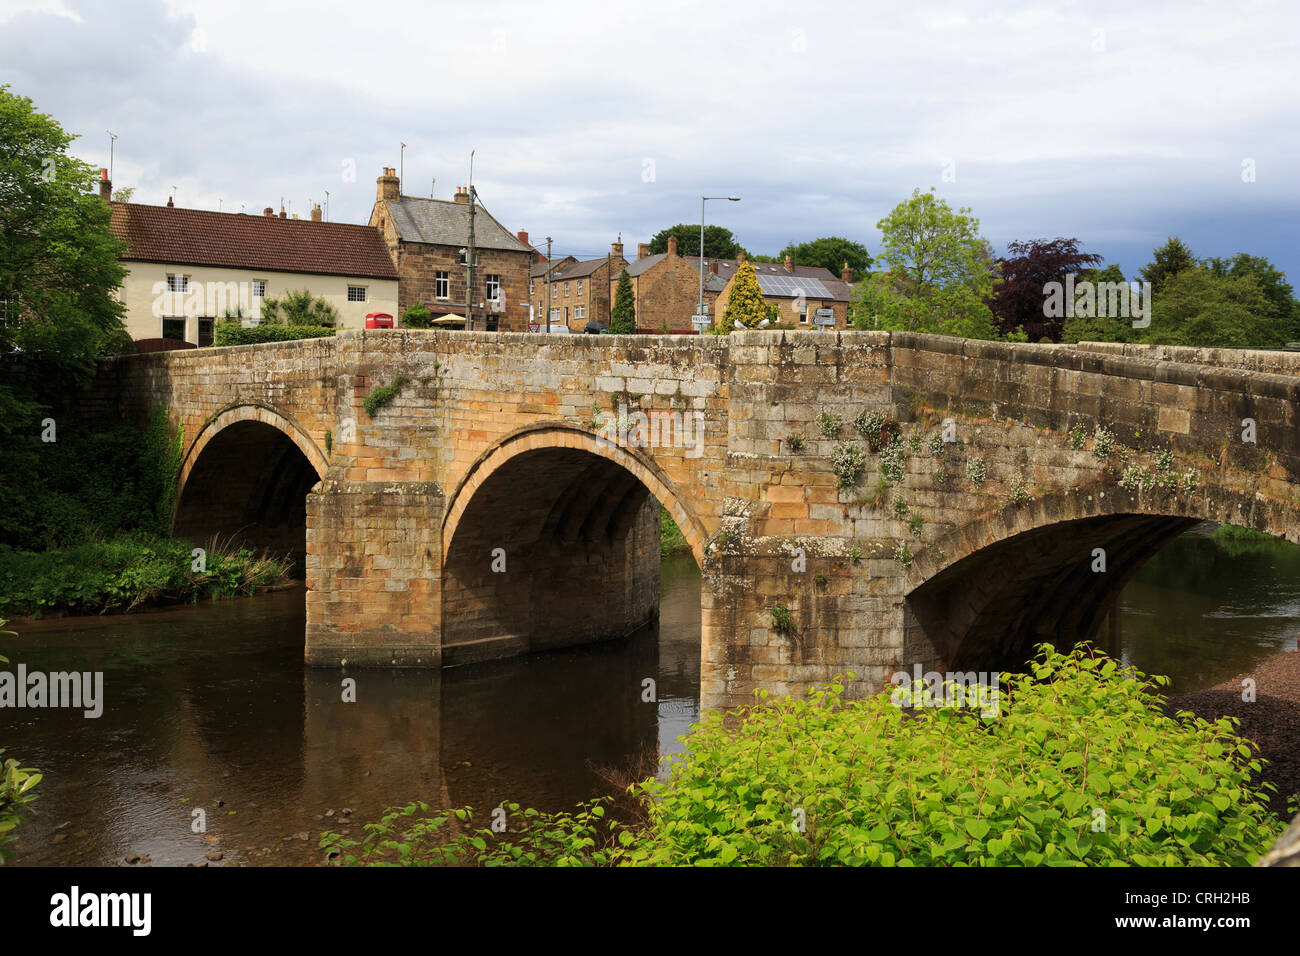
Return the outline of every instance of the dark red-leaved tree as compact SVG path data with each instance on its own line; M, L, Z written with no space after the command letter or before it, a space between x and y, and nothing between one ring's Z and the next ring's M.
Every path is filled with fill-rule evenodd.
M1067 273L1074 273L1076 283L1086 277L1081 274L1098 265L1104 257L1080 252L1080 240L1073 238L1057 238L1053 240L1014 241L1008 244L1008 256L1000 260L1003 282L997 286L990 306L997 320L1000 334L1007 335L1022 327L1030 342L1037 342L1044 338L1059 343L1064 319L1044 316L1045 288L1049 282L1065 283Z

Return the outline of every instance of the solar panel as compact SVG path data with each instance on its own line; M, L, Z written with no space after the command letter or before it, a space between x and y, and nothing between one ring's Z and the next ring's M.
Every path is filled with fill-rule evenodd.
M775 275L759 274L756 276L761 292L783 297L795 298L802 294L804 298L823 299L834 298L819 280L805 277L798 277L787 275Z

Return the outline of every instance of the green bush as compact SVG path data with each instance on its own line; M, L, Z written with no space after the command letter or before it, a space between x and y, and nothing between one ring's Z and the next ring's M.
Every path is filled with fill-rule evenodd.
M331 336L335 334L335 329L323 326L263 324L248 328L243 327L239 321L223 322L217 324L214 337L215 346L226 346L256 344Z
M42 774L30 768L22 768L17 760L3 757L4 751L0 748L0 866L12 853L5 847L14 840L13 832L27 812L36 795L30 791L42 780Z
M983 717L980 710L951 707L905 709L895 705L888 691L857 701L844 701L842 679L802 697L781 698L747 710L739 724L729 729L717 713L708 713L666 782L640 784L651 815L645 838L633 843L627 861L644 864L1115 865L1249 865L1278 837L1282 825L1269 814L1265 797L1248 786L1259 766L1252 743L1236 738L1230 717L1211 723L1186 713L1166 717L1153 690L1168 680L1125 674L1114 661L1079 648L1066 657L1043 644L1028 675L1003 675L999 717ZM803 833L791 822L803 818Z
M407 376L398 374L389 385L377 387L366 397L363 404L368 416L373 418L379 410L392 402L408 381Z
M433 317L422 304L416 303L409 307L402 317L401 322L402 326L408 328L428 329L432 327Z
M250 549L223 549L214 542L207 550L205 572L192 571L192 545L178 539L137 533L40 552L20 551L0 544L0 615L40 616L51 611L94 613L130 610L145 605L251 593L258 588L279 584L288 578L288 560L255 556Z

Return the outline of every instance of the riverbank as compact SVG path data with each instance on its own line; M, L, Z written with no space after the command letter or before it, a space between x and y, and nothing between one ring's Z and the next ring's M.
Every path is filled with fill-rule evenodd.
M1260 749L1260 756L1268 762L1260 776L1260 781L1272 783L1278 789L1269 800L1272 810L1288 820L1292 815L1287 806L1288 796L1300 793L1300 685L1300 651L1287 651L1268 657L1246 674L1241 674L1210 689L1168 697L1168 705L1171 710L1186 709L1209 721L1228 715L1240 721L1238 735L1254 740ZM1243 680L1254 679L1255 700L1243 701Z
M0 546L0 616L15 622L51 616L120 613L142 608L197 601L206 598L245 595L287 583L292 565L287 558L255 554L249 549L224 546L215 540L198 556L190 543L174 538L137 533L90 541L75 546L36 552Z
M661 509L661 557L666 558L677 554L690 553L691 549L689 544L667 509Z

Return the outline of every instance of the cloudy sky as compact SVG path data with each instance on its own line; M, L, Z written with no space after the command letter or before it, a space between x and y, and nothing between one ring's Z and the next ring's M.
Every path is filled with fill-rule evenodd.
M969 206L999 252L1009 240L1072 235L1131 275L1166 237L1179 234L1202 257L1246 251L1269 257L1300 288L1296 222L1300 208L1299 5L1285 2L953 2L949 3L641 2L275 2L271 0L0 0L0 78L80 136L73 150L90 163L108 165L109 129L116 133L115 185L135 187L135 201L164 203L174 188L182 206L254 212L284 203L303 215L328 192L331 220L366 222L381 167L399 165L399 142L406 142L404 193L447 198L468 179L470 151L476 150L474 177L484 204L507 228L553 238L556 254L602 255L620 232L629 252L667 224L698 221L701 195L740 195L742 203L710 203L709 221L726 225L752 253L775 253L788 241L842 234L878 249L877 221L916 187L935 189L954 206Z

